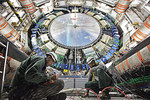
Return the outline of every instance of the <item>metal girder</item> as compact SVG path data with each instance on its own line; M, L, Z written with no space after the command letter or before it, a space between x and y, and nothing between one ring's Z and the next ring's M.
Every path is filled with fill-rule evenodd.
M26 54L20 50L18 49L20 48L18 48L10 41L6 38L4 36L0 35L0 41L4 44L6 45L7 42L9 42L9 47L8 56L11 57L16 60L21 62L22 61L26 59L28 57L27 54Z

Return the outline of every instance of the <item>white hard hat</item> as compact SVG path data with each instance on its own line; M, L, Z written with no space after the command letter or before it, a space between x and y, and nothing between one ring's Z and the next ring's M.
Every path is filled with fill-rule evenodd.
M94 60L94 57L88 57L86 61L88 65L90 63Z
M45 54L48 56L48 55L51 56L55 63L56 61L57 63L57 56L54 52L50 52Z

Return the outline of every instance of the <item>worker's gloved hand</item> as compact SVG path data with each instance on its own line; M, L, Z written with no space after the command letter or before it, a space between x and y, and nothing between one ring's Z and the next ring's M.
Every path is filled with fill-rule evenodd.
M58 74L55 74L49 77L51 78L49 79L53 80L57 80L58 78Z
M86 71L84 75L85 77L87 75L88 71Z
M48 85L54 83L54 80L49 80L51 81L45 82L41 85Z
M87 70L86 71L84 75L85 77L89 71L89 69Z

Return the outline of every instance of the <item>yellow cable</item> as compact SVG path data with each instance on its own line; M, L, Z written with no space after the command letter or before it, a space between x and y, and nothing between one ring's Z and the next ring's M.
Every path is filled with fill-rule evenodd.
M93 77L92 81L95 81L95 74L96 73L92 72Z

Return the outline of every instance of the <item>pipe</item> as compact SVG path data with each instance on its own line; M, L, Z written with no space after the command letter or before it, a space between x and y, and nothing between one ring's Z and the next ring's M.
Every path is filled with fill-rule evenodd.
M0 33L6 37L7 38L9 38L7 39L13 42L17 41L18 40L20 36L16 31L13 26L10 25L7 21L1 14L0 12Z
M18 34L18 33L13 26L9 24L7 20L1 15L1 12L0 15L0 34L1 34L5 37L10 41L14 43L17 47L22 48L25 46L19 41L20 34ZM29 51L27 50L26 50L24 51Z
M126 13L124 12L128 9L130 2L133 0L120 0L117 5L116 4L115 11L118 13Z
M75 66L76 64L76 53L77 55L76 51L76 47L75 50Z
M19 1L23 8L25 8L26 12L30 14L31 15L37 10L35 5L33 4L32 0L19 0Z
M150 15L144 22L142 26L131 36L132 39L137 42L141 42L142 41L150 35Z
M134 54L123 61L115 66L115 67L120 74L123 74L125 71L134 69L142 65L146 65L150 63L150 44L149 44L143 48L135 53Z
M76 84L75 83L75 77L74 80L74 89Z
M131 38L132 40L131 45L136 43L137 45L137 42L141 42L147 38L150 34L150 15L144 22L142 26L132 35L131 34ZM129 53L128 52L129 50L124 48L123 49L119 51L123 54Z

